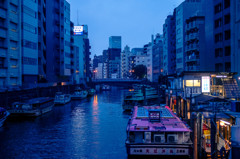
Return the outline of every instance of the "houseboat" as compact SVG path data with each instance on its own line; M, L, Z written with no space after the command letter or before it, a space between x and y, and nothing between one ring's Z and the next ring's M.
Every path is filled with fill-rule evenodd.
M143 106L141 107L135 106L132 116L128 123L127 128L127 132L126 147L128 155L133 156L156 155L174 157L178 156L185 157L189 157L191 154L192 140L191 142L190 135L191 131L188 126L175 115L168 106Z
M5 109L0 107L0 128L4 123L4 122L7 118L9 116L9 112Z
M96 92L96 90L94 89L90 89L89 88L88 93L89 96L93 96Z
M101 90L103 91L107 91L111 90L111 89L110 85L102 85Z
M71 97L74 101L74 98L76 100L83 99L87 97L88 93L87 91L80 89L82 88L77 88L74 93L74 94L71 95Z
M146 105L153 105L157 104L158 100L158 96L157 91L155 88L151 87L144 87L146 88L140 87L136 88L135 86L135 89L128 92L125 92L124 97L123 103L122 106L124 111L131 111L134 107L135 106L141 106L145 104Z
M53 98L45 97L39 97L41 98L36 98L24 101L25 102L17 102L13 103L9 110L11 116L15 116L32 117L36 117L51 111L54 105L54 101Z
M54 103L56 105L63 105L69 103L71 100L71 96L68 94L64 94L61 92L57 92L55 96Z

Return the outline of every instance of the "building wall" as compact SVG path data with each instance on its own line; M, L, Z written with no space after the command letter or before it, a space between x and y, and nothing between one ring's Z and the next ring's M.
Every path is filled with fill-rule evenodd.
M0 1L0 56L0 88L4 87L13 86L21 86L22 84L22 57L21 36L22 38L21 21L22 18L21 13L21 1L19 0L13 1L11 5L10 0L9 0Z
M240 75L240 62L239 64L240 58L240 1L238 0L232 0L231 3L231 38L231 71L233 72L237 72L236 78L238 78Z
M230 0L215 0L214 3L214 48L215 58L214 62L215 66L215 71L227 72L231 72L231 26L230 22L231 24L230 6L228 3L230 4Z
M176 8L176 69L177 73L182 73L180 72L184 71L185 65L185 58L184 54L185 50L185 22L187 18L200 11L202 7L202 0L194 1L187 0L182 3Z
M127 46L126 45L124 49L121 53L121 78L127 79L125 78L129 77L129 70L130 72L129 67L129 56L131 55L130 48Z
M109 47L110 49L114 48L117 49L121 49L121 36L113 36L109 37Z
M22 2L22 62L23 60L22 66L23 82L24 84L33 83L37 83L38 79L38 3L34 1L24 0Z

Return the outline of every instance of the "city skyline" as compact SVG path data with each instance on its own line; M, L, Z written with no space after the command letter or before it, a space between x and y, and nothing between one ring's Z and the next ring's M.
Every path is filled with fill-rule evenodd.
M88 1L84 1L79 4L77 0L67 0L71 5L71 21L73 21L75 25L82 25L87 24L89 28L90 33L89 34L90 41L92 46L91 50L92 56L101 54L103 50L108 48L108 38L111 36L122 36L122 48L127 45L131 48L139 47L143 47L143 45L148 43L151 39L151 34L162 33L162 28L166 17L170 14L172 14L174 8L185 0L153 1L146 1L148 0L139 1L133 0L129 1L125 0L118 2L110 0L96 1L92 0ZM118 17L115 20L114 17Z

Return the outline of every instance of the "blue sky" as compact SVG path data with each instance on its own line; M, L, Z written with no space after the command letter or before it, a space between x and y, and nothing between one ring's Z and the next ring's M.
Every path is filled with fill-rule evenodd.
M72 20L76 26L77 22L77 18L80 25L87 24L88 26L90 43L92 47L91 51L93 56L95 54L100 55L104 49L108 49L108 38L111 36L122 36L122 49L126 45L130 46L130 48L138 47L142 47L151 40L151 34L162 33L162 26L164 22L167 15L172 14L174 8L178 6L183 0L67 0L71 6L71 22ZM77 11L78 13L78 19L77 16Z

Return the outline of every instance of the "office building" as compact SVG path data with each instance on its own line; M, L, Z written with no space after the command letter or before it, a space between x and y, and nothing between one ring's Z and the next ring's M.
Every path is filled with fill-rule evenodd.
M21 50L22 36L21 25L22 25L21 21L22 13L21 14L22 6L22 2L19 0L12 1L8 0L2 0L4 1L0 1L0 88L5 88L13 86L21 86L22 84L22 48ZM34 52L33 54L34 58L35 56Z
M129 65L129 56L131 55L130 48L127 46L126 45L124 49L121 53L121 78L125 79L129 77L129 72L130 74L129 70L130 72Z
M159 34L157 34L153 42L152 51L152 82L158 82L158 77L159 79L160 74L163 74L163 36Z

